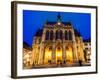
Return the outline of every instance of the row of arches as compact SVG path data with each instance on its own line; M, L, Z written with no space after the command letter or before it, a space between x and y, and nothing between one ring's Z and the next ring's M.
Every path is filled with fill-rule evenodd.
M63 57L63 53L64 55L62 46L57 46L55 50L55 53L53 53L53 51L52 47L46 47L45 49L45 53L44 60L45 64L51 63L52 61L52 55L55 54L56 64L61 63L63 63L63 59L62 61ZM67 61L68 62L72 62L73 60L73 55L72 46L68 46L65 48L65 52L66 56L65 54L66 58L66 59L65 63Z
M64 40L72 40L72 32L70 31L65 30L64 34L62 31L63 30L57 30L54 34L53 30L49 31L48 29L46 32L45 40L53 40L54 37L57 41L57 39L61 39L62 41L63 37L66 39ZM64 36L64 35L65 35L66 36Z

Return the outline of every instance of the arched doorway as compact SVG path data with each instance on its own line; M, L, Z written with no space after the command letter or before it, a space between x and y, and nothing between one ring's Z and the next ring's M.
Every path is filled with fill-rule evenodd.
M45 53L44 60L45 64L51 64L52 56L52 48L53 47L49 46L45 48Z
M73 57L72 46L70 46L70 45L66 47L66 61L70 63L74 62L73 61Z
M57 46L56 49L56 64L62 64L62 47L61 46Z

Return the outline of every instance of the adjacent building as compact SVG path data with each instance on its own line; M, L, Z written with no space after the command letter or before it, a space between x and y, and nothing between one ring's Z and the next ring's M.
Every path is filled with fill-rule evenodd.
M32 49L28 44L24 42L23 45L23 66L24 70L26 68L32 68L33 61L32 58Z
M90 39L86 39L88 40L84 40L84 51L86 62L90 63L91 59L91 43Z

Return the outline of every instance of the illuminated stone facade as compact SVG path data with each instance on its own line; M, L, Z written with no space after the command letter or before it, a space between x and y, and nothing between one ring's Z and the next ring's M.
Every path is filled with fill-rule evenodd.
M23 66L24 70L26 68L32 68L33 63L32 56L32 49L25 43L24 42L23 49L23 54L24 52L23 57Z
M36 34L36 35L33 39L32 51L32 55L33 65L35 66L50 65L50 66L57 65L55 66L60 65L65 65L77 63L79 64L79 61L83 62L84 63L85 63L84 50L84 45L83 40L80 34L77 30L74 29L73 25L69 22L63 22L61 19L61 17L58 13L57 20L56 22L49 22L47 21L44 25L44 26L43 30L39 30Z

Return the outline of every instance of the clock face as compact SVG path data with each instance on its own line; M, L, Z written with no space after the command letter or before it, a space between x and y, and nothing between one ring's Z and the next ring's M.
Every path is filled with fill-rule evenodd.
M58 22L58 26L59 25L62 23Z

